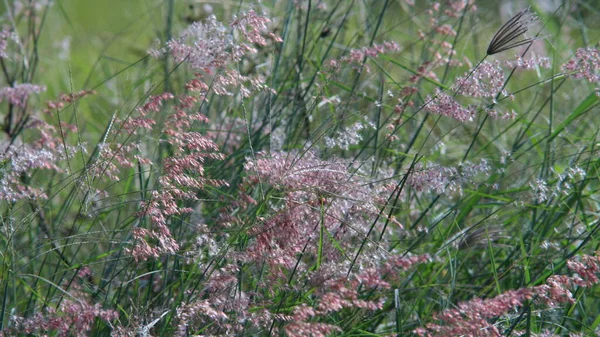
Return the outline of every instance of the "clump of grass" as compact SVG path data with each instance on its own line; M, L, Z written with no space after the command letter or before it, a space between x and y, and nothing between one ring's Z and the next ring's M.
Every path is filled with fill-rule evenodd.
M553 24L532 31L541 9L531 6L502 21L489 19L497 7L478 7L474 1L372 3L368 9L360 2L333 1L223 5L199 8L168 1L149 8L135 20L150 20L163 29L158 38L137 21L129 23L117 36L148 42L143 56L127 48L98 59L99 85L79 84L79 65L61 81L51 79L46 62L60 62L43 32L77 22L68 8L35 1L7 3L6 29L0 33L0 62L4 75L0 98L4 110L0 156L0 336L196 336L200 335L297 336L362 335L477 336L551 336L595 334L600 321L596 292L600 264L597 235L598 185L597 114L600 61L594 33L585 29L590 11L565 5L542 14ZM528 32L545 39L522 37Z

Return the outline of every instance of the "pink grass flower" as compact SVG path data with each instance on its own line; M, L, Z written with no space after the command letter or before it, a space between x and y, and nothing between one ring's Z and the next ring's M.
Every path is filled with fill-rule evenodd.
M504 74L500 66L498 61L494 62L495 63L485 62L481 63L473 72L470 72L461 77L457 78L451 89L461 95L473 97L496 97L503 89L505 79ZM506 91L502 93L506 95Z
M508 60L503 63L508 67L527 70L535 69L538 67L549 69L551 65L550 58L542 56L533 56L528 58L524 58L518 55L512 60Z
M424 109L429 112L453 118L461 122L469 122L473 121L476 113L476 108L470 107L465 108L452 97L438 89L436 89L435 97L427 96L425 100L426 104Z
M459 303L456 308L445 310L434 315L434 319L440 323L430 323L423 327L418 328L413 331L420 336L463 336L467 337L486 336L501 336L500 331L502 327L491 323L491 319L505 315L511 310L522 306L524 302L530 300L547 306L551 308L556 308L565 303L572 304L577 302L571 291L576 287L590 287L599 283L598 274L600 270L600 254L598 251L595 256L583 255L567 261L567 265L570 270L577 273L573 276L563 275L553 275L548 278L545 284L533 287L507 291L491 299L476 298L466 302ZM541 334L540 336L553 336L551 335Z
M12 87L7 87L0 89L0 101L7 101L11 104L20 107L25 107L25 106L30 95L40 93L46 91L46 88L43 86L35 85L26 83L24 84L17 84Z
M13 202L24 199L46 198L47 197L41 189L32 187L24 184L21 178L23 176L30 176L33 171L39 169L47 169L57 171L62 171L57 165L57 162L62 159L61 155L51 149L41 148L29 145L24 145L20 147L11 146L7 149L0 148L0 167L2 174L0 174L0 200L10 201Z
M252 10L245 14L234 18L230 26L237 30L249 43L253 43L262 46L266 46L268 42L264 35L267 34L274 42L282 42L282 39L278 36L269 32L269 25L272 21L265 16L261 15Z
M9 57L7 51L8 44L9 40L17 41L18 39L17 35L6 28L1 31L0 32L0 58L7 58Z
M97 319L108 323L118 318L118 312L108 309L103 309L99 303L92 304L86 299L70 299L64 298L57 309L48 307L44 313L40 312L35 313L33 316L26 318L18 316L12 316L11 320L14 326L5 331L10 337L13 333L23 333L39 335L45 335L51 333L55 333L61 337L73 336L80 337L86 337L94 326Z
M600 83L600 57L598 49L590 47L586 48L581 48L577 50L575 56L566 63L562 65L562 71L569 77L581 79L585 79L591 83L598 84Z
M365 47L354 49L349 50L347 54L338 60L339 59L334 59L329 61L329 66L333 68L339 69L342 64L350 64L354 66L352 67L362 66L365 58L369 57L373 58L378 56L384 54L395 52L401 49L399 45L395 42L391 41L387 41L380 44L375 44L370 47ZM363 65L366 67L366 71L369 73L370 69L367 65Z
M222 67L229 61L230 55L229 50L232 46L232 41L228 36L226 27L217 20L215 16L210 16L203 22L193 22L187 29L182 32L178 38L172 40L167 43L170 52L177 62L187 62L194 69L218 68Z
M179 249L179 244L173 237L169 227L169 220L171 216L194 212L191 208L180 206L179 200L198 200L197 192L207 187L216 187L228 185L225 181L206 178L203 165L206 160L221 160L225 157L218 152L218 147L211 139L201 133L188 130L193 122L206 122L206 117L196 112L187 113L187 109L191 108L196 101L193 96L184 95L176 98L180 104L175 106L167 118L162 131L165 136L164 141L173 145L173 153L168 157L164 159L164 172L158 179L159 188L151 193L149 200L143 201L137 216L149 218L152 225L151 229L137 228L133 230L134 241L132 247L125 250L137 261L141 261L151 258L156 258L162 254L175 254ZM175 98L170 94L163 94L152 98L140 110L140 117L144 117L149 112L158 112L163 102ZM127 166L130 162L120 162L121 166ZM114 158L121 158L118 152L113 155ZM153 127L155 123L149 123L148 127Z
M213 14L203 22L194 22L176 38L167 42L167 48L177 62L187 62L192 69L205 70L224 68L227 64L241 60L246 55L258 52L254 45L266 46L268 42L265 36L269 37L272 42L282 42L281 38L268 31L269 19L252 10L247 13L236 18L232 21L231 26L242 38L238 40L227 27L219 22ZM160 52L150 50L151 54L157 56Z

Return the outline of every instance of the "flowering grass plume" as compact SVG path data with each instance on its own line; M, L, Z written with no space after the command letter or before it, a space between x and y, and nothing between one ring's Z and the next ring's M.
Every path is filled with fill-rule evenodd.
M556 308L565 303L577 303L572 292L576 287L591 287L599 283L598 274L600 270L600 252L596 252L594 256L586 255L568 260L567 265L570 270L575 273L574 276L560 275L554 275L548 279L546 283L538 286L506 291L495 297L488 299L476 298L467 302L459 303L455 309L448 309L434 315L434 319L444 323L440 324L431 323L424 328L419 328L414 331L420 336L459 336L473 337L482 336L499 337L504 335L503 330L510 330L510 320L522 318L516 313L511 314L511 310L523 310L526 304L535 303L552 308ZM508 320L498 320L495 324L493 320L505 315Z
M442 115L453 118L461 122L472 122L474 119L476 114L477 108L473 106L464 107L455 99L451 96L437 89L434 97L427 96L426 101L425 110L432 113Z
M519 37L528 31L529 27L539 19L535 13L531 11L530 7L522 10L503 25L495 34L489 44L486 53L488 55L493 55L522 45L529 44L535 40L531 38L516 41Z
M451 89L461 95L473 97L496 97L503 90L505 79L504 73L498 62L491 63L483 61L474 71L457 78ZM503 94L507 94L505 90Z

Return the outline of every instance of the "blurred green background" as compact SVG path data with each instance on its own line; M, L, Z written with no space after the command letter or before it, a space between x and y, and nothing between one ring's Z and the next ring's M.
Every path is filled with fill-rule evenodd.
M280 23L283 18L276 16L284 12L290 1L264 1L259 5L253 1L149 0L104 0L100 1L82 0L51 1L46 11L39 11L38 23L43 23L39 45L39 62L35 84L41 84L47 86L47 92L39 96L42 101L53 99L60 93L94 88L100 94L81 103L80 113L88 117L89 123L85 126L101 132L114 112L133 108L145 94L160 92L167 72L157 60L148 56L148 50L165 42L171 36L176 36L191 22L203 19L214 13L220 21L227 23L236 12L252 8L269 10L273 18ZM532 2L524 1L476 1L482 19L478 22L469 22L469 29L478 32L477 36L491 36L502 22L524 7L532 5L536 11L550 19L543 21L547 26L543 29L545 34L553 34L553 21L562 19L551 16L553 11L561 5L572 5L557 1L549 0ZM408 16L420 15L426 4L418 1L412 12L405 12L402 0L397 0L392 2L382 26L387 39L402 42L410 38L405 29ZM573 49L600 39L598 13L599 1L577 2L585 32L573 32L575 39L580 40L584 37L588 41L570 41L568 36L562 40L554 39L554 43L570 45ZM357 11L363 16L363 21L351 21L346 29L361 34L361 26L374 22L384 1L356 2ZM475 59L480 58L486 49L488 39L460 41L456 45L460 53L470 54ZM10 1L1 4L4 21L9 22L5 8ZM20 30L26 29L26 21L22 20L19 25ZM315 0L311 4L316 7L320 2ZM313 20L320 20L320 16L313 16ZM560 50L566 46L554 46Z

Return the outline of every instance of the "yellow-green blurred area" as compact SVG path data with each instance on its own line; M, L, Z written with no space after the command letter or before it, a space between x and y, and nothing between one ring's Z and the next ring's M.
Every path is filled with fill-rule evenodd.
M53 2L48 9L47 21L44 25L39 48L48 54L40 55L42 62L41 73L53 75L48 84L50 93L57 86L61 90L70 90L69 76L72 76L74 88L93 87L113 76L119 70L132 67L121 80L135 83L146 75L151 65L156 65L156 61L148 56L148 49L158 48L171 36L177 36L181 30L192 22L201 20L214 13L227 23L222 10L230 7L219 1L215 2L184 1L112 0L93 1L89 0L64 0ZM114 91L119 88L118 83L109 83L105 84ZM124 95L127 93L115 92L115 94Z
M156 40L164 41L169 33L175 35L190 22L202 19L212 12L225 22L241 7L247 8L255 3L250 1L233 2L189 0L103 0L99 1L85 0L35 1L45 8L39 11L38 20L44 19L39 44L40 65L37 80L48 87L48 96L52 97L59 92L87 88L100 84L119 70L132 65L148 55L147 50L157 46ZM499 22L530 3L526 1L476 1L481 19L477 27L469 27L469 30L493 32ZM576 2L580 10L577 16L581 18L582 29L586 29L589 41L598 38L598 1ZM391 30L397 23L400 29L395 35L392 31L382 30L390 37L396 35L401 39L407 32L400 22L407 19L407 15L419 16L420 6L427 7L418 0L413 13L403 12L400 5L389 7L397 9L384 19L384 27ZM356 4L357 11L363 11L364 19L368 22L368 15L378 15L377 9L383 5L383 0ZM135 82L149 70L148 66L155 60L149 60L139 63L125 78ZM565 5L558 1L536 1L533 8L549 16L555 8ZM8 24L6 6L17 1L5 0L0 5L4 25ZM283 17L286 5L284 1L275 8L271 14ZM105 84L113 90L119 89L118 83L110 82ZM21 35L26 26L26 22L20 22ZM481 48L485 49L486 41L480 41ZM548 29L552 29L552 22L548 22ZM315 7L321 1L312 1ZM26 4L30 0L20 0ZM43 6L48 1L49 7Z
M100 1L86 1L71 0L52 2L36 12L36 25L41 28L38 50L40 62L37 79L48 87L48 94L53 95L60 91L81 89L89 76L89 85L94 85L103 80L110 74L109 68L118 65L128 65L145 56L145 50L156 32L149 23L160 18L160 11L146 6L147 1L138 0L118 1L114 0ZM19 27L19 35L23 35L29 23L27 18L16 17ZM2 8L6 18L6 8Z
M46 86L47 91L39 96L41 102L55 99L61 93L74 92L85 89L95 89L99 95L83 99L78 107L78 112L86 121L85 128L100 132L105 128L113 113L118 110L120 115L137 104L144 94L161 90L162 72L160 62L148 55L148 49L159 48L168 38L169 34L177 35L183 27L196 20L201 20L212 12L216 14L224 7L219 1L215 3L188 1L102 0L16 1L8 0L0 3L0 14L3 26L12 29L16 26L19 36L23 41L33 22L40 33L37 48L39 61L36 68L33 83ZM23 63L14 64L15 59L7 61L8 72L18 74ZM28 16L22 10L15 15L15 9L33 6L37 6L33 16ZM32 48L32 43L24 47ZM7 12L7 6L13 10Z
M148 55L148 49L158 48L171 36L176 36L189 24L215 14L220 21L228 23L234 13L252 8L267 10L278 26L283 26L286 19L293 23L288 28L293 29L306 18L303 11L310 5L314 13L309 18L309 34L313 30L318 34L325 29L334 33L322 38L322 47L326 47L339 28L344 30L332 46L338 51L353 47L358 48L368 44L370 37L363 32L372 32L382 8L388 8L383 17L379 40L394 40L405 46L416 40L418 25L426 26L425 10L431 6L429 2L417 1L414 7L407 6L405 1L397 0L386 6L384 0L356 1L346 22L339 27L344 11L337 11L333 17L328 16L336 2L328 3L329 7L319 12L317 8L323 1L302 1L295 3L284 1L214 1L190 0L37 0L5 0L0 3L0 13L4 27L17 24L20 35L26 34L29 26L27 16L11 17L7 11L7 6L38 3L34 26L41 29L38 45L39 60L33 83L47 86L47 91L39 97L41 101L51 100L61 93L94 88L100 95L84 99L78 107L78 113L87 119L86 128L102 132L113 113L124 114L138 104L148 94L162 91L166 73L173 70L174 63L164 70L162 63ZM477 1L478 13L465 21L461 37L456 43L458 53L476 59L484 54L489 39L502 22L521 9L529 5L542 16L543 29L541 35L551 36L552 45L546 43L546 51L571 49L595 42L599 39L598 1L566 2L548 0L535 2L521 1ZM559 15L553 16L554 11L562 7L575 8L576 13L569 15L559 10ZM404 62L411 54L405 54L394 56ZM288 37L295 38L304 31L288 33ZM459 19L451 19L447 23L457 27ZM580 20L567 26L562 21L575 20ZM561 31L559 27L571 27L570 32ZM287 46L297 46L298 40Z

